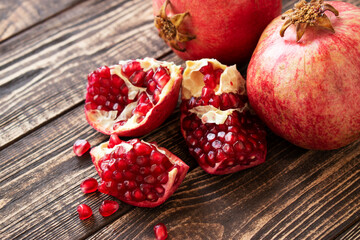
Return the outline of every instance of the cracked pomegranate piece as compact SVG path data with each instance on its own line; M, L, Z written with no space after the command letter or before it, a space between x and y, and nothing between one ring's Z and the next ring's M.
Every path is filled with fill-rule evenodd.
M89 218L92 214L92 210L91 209L88 205L84 204L80 204L77 208L78 214L79 214L79 218L82 220Z
M79 139L80 140L76 140L73 146L73 151L77 156L81 156L87 152L90 148L91 147L88 141L87 140Z
M101 67L88 75L88 81L85 106L85 112L87 120L91 126L102 133L110 135L114 133L120 136L138 136L146 134L150 132L160 125L171 113L176 106L182 77L182 68L172 63L158 61L151 58L144 58L135 60L121 61L118 65Z
M97 180L93 178L90 178L85 180L81 183L80 187L82 191L86 194L86 193L90 193L95 192L98 188L98 184Z
M119 205L116 201L108 200L104 200L101 205L99 209L100 214L104 217L105 217L109 216L113 214L119 209Z
M264 163L266 154L266 133L263 125L256 116L250 114L245 91L245 81L237 70L235 65L228 67L213 59L204 59L197 61L187 61L183 77L182 90L181 119L181 130L187 144L190 152L205 171L211 174L226 174L235 172Z
M108 142L103 143L96 147L92 148L90 153L96 169L101 179L101 183L99 187L100 192L111 195L131 205L142 207L155 207L161 204L174 193L183 180L189 168L183 161L164 148L159 147L154 143L149 143L136 139L125 141L120 140L117 135L113 134Z
M155 236L157 240L165 240L168 236L167 229L165 225L166 224L160 223L156 225L155 225L153 229L154 231Z

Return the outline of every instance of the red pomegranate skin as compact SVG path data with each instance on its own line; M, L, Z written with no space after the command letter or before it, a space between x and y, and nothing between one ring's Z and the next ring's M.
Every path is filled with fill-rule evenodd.
M204 1L182 0L171 0L166 9L167 16L171 16L179 13L189 12L190 16L185 17L183 24L181 26L180 32L195 35L196 39L187 42L182 45L186 48L185 52L178 51L173 49L176 54L185 60L197 60L203 58L214 58L227 65L231 64L244 62L250 58L253 51L262 32L271 21L281 13L282 4L282 0L230 0L226 1L212 0ZM158 13L165 0L153 0L153 8L155 17Z
M294 144L304 148L311 149L326 150L339 148L352 142L360 137L360 20L360 8L346 2L327 2L339 11L339 16L335 17L332 12L326 12L332 23L336 33L313 27L308 28L300 41L296 42L295 25L290 26L282 39L279 34L280 29L284 22L280 17L274 19L264 31L255 50L249 65L247 75L247 90L250 103L254 110L273 132Z

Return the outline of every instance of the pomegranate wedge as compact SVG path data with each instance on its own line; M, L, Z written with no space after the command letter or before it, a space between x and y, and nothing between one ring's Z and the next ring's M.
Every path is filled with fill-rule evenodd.
M181 123L181 130L191 153L196 159L201 167L207 172L211 174L226 174L235 172L258 165L265 161L266 151L266 133L262 124L256 116L250 114L245 91L245 81L237 70L235 66L228 67L213 59L203 59L198 61L186 61L187 66L184 72L182 88Z
M144 58L135 60L121 61L118 65L101 67L88 75L88 81L85 108L86 119L92 127L101 132L108 135L115 133L120 136L138 136L146 134L158 127L171 114L177 103L182 77L182 68L172 63L158 61L151 58Z
M125 141L120 140L116 135L112 135L109 141L101 144L93 148L90 153L96 169L101 179L101 183L99 187L100 192L111 195L131 205L142 207L155 207L166 201L176 190L183 180L189 168L184 162L166 149L159 147L153 143L149 143L136 139Z

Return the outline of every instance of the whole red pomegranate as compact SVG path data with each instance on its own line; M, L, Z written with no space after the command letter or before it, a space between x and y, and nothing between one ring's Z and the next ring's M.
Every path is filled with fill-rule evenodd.
M283 17L276 18L266 29L261 37L248 67L247 78L247 90L250 103L256 112L275 133L296 145L309 149L336 149L352 142L360 137L360 12L359 8L351 4L343 2L325 2L312 0L311 2L301 1L295 5L295 8L285 13Z
M198 61L187 61L183 77L182 88L181 123L181 130L187 144L190 152L205 171L211 174L224 174L233 173L248 168L253 167L264 162L266 155L266 133L262 124L257 117L250 114L245 93L245 81L237 70L235 66L228 67L220 63L214 59L203 59Z
M148 133L160 125L171 114L177 103L182 77L182 68L172 63L159 61L151 58L146 58L142 59L122 61L117 65L101 67L88 75L88 81L85 106L85 112L86 118L91 126L102 133L110 135L114 133L120 136L140 136Z
M241 62L249 59L262 32L272 19L281 14L281 0L234 0L226 1L212 0L204 1L182 0L153 0L153 8L155 16L155 25L159 30L159 34L174 51L177 55L186 60L197 60L203 58L214 58L223 63L230 64Z

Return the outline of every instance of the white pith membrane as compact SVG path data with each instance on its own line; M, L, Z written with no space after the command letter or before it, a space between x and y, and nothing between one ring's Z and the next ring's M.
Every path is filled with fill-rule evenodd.
M201 68L205 66L210 62L215 70L221 68L223 72L220 77L219 85L214 89L215 95L220 95L224 93L245 94L245 81L236 68L236 65L228 66L222 64L215 59L202 59L197 61L186 61L186 67L183 74L182 89L182 99L187 100L193 97L201 97L203 87L205 86L204 79L204 75L200 71ZM190 109L189 112L194 113L201 119L203 124L210 123L222 124L226 121L227 117L235 111L241 112L248 108L247 104L242 108L231 109L225 110L221 110L211 105L199 106Z
M99 171L102 171L98 163L100 159L109 154L110 154L115 151L118 147L122 147L124 149L124 153L126 153L130 151L133 147L132 145L125 142L121 142L120 144L116 145L112 148L108 148L108 142L105 142L91 149L91 154L95 159L94 163L96 163L96 167ZM175 166L168 174L168 180L166 184L162 184L160 185L164 187L164 189L170 189L173 184L174 184L178 171L178 170ZM157 146L153 144L150 144L141 140L140 142L141 142L149 146L153 146L157 149L156 150L165 155L171 163L173 165L175 165L175 162L171 158L168 153ZM100 175L101 172L98 174Z
M154 107L148 111L141 122L137 124L137 120L140 116L132 113L138 104L139 99L136 101L125 106L125 107L118 117L118 111L108 111L95 109L89 110L86 112L88 119L96 125L101 127L104 131L108 131L113 132L113 130L119 131L124 130L131 129L140 124L146 121L148 117L151 113ZM181 67L176 65L172 62L166 62L158 61L152 58L146 58L142 59L137 59L133 61L139 62L144 72L148 72L152 68L154 72L159 66L166 67L169 71L170 75L170 79L161 91L159 97L159 101L155 104L157 105L161 102L164 97L172 88L174 84L175 80L181 73ZM133 100L144 91L147 96L151 101L154 98L146 92L146 88L134 86L127 77L123 75L120 67L130 61L120 61L118 65L110 66L110 71L111 75L117 74L125 83L128 89L128 99ZM121 126L120 125L115 129L113 129L114 124L122 120L126 120L125 124Z

